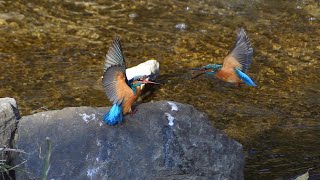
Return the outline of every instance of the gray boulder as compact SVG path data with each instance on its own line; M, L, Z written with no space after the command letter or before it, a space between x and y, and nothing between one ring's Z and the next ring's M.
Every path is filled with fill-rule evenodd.
M110 126L101 121L103 114L107 112L107 108L77 107L66 108L62 110L43 112L23 117L19 122L16 148L22 149L29 154L20 154L14 160L16 165L26 160L20 167L31 173L16 172L16 179L39 179L44 167L46 149L45 142L46 137L50 137L52 144L52 151L48 179L154 179L243 179L244 161L242 145L231 139L221 131L214 129L205 115L189 105L172 102L162 101L139 104L137 113L132 116L127 115L121 125Z
M17 129L17 123L20 118L19 112L17 106L15 99L11 98L0 98L0 144L1 152L1 158L2 160L6 160L5 162L6 164L10 164L10 155L11 155L10 151L6 151L6 148L10 148L9 149L13 147L13 141L16 129Z

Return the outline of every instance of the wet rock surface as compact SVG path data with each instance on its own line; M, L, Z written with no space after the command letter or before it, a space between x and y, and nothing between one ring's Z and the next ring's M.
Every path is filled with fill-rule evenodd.
M17 120L20 119L20 115L18 109L15 99L11 98L0 98L0 144L1 148L4 147L11 148L12 146L12 138L15 132L17 126Z
M16 179L34 179L39 178L44 167L45 155L45 146L46 136L52 140L52 152L48 179L152 179L156 178L175 179L243 179L244 157L242 150L242 145L231 139L218 130L214 129L206 116L189 105L164 101L139 104L137 113L132 116L126 115L124 123L114 126L109 126L102 122L102 115L107 112L107 108L77 107L67 108L60 110L43 112L23 117L19 123L16 147L24 150L29 154L20 156L15 159L16 164L26 160L27 161L20 167L31 173L16 172Z
M17 103L16 103L15 99L6 97L8 98L0 98L0 153L1 151L0 158L1 162L0 163L0 179L4 179L9 177L6 175L12 176L13 171L5 172L5 171L9 169L12 164L12 156L16 153L18 153L13 151L12 149L14 140L15 131L16 133L18 119L20 119L20 115L18 109Z

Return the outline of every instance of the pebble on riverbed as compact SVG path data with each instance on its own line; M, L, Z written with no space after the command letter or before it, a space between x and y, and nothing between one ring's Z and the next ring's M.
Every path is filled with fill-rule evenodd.
M175 25L175 27L177 30L184 31L188 29L189 27L187 24L183 23L179 23Z

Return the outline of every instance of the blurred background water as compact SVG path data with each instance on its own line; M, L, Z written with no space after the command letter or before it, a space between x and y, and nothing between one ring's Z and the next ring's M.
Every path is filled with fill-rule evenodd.
M289 1L267 0L156 0L88 1L66 0L41 0L29 1L20 0L16 1L0 1L0 97L14 97L19 104L22 116L48 109L59 109L70 106L106 106L110 105L98 81L102 74L104 57L114 36L120 34L128 67L136 65L149 59L155 59L160 62L161 74L158 80L165 85L156 87L153 94L147 97L142 101L161 100L171 100L191 104L201 111L206 112L216 128L223 130L230 136L245 146L246 158L245 179L289 179L306 172L310 168L314 168L309 171L313 177L320 177L320 9L320 2L316 0L295 0ZM211 63L222 63L222 59L233 45L236 36L235 31L240 26L245 27L254 47L254 61L247 74L254 79L259 88L244 87L239 88L211 77L204 77L191 81L188 69Z

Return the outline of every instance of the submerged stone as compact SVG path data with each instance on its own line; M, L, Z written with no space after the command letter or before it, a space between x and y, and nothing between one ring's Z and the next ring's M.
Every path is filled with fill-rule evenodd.
M181 31L184 31L188 29L188 25L184 23L179 23L175 25L175 28Z

